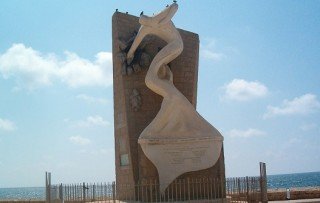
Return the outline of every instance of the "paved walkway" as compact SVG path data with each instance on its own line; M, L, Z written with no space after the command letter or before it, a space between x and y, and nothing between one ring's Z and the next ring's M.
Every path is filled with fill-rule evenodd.
M320 203L320 199L305 199L301 200L292 200L276 201L270 201L268 202L277 203Z

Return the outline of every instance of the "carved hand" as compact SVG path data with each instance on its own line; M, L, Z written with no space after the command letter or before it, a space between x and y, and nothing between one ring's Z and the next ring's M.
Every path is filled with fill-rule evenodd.
M129 51L127 55L127 64L131 64L132 61L134 57L134 53L133 53Z

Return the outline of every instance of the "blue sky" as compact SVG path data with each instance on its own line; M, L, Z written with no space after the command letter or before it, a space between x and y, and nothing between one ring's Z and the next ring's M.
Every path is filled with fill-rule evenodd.
M170 1L125 0L117 1L70 1L2 0L0 4L0 187L33 186L42 186L44 182L44 171L52 171L53 181L59 183L114 181L113 101L112 94L111 17L116 8L123 12L138 15L142 10L148 15L163 9ZM227 176L238 176L255 175L259 173L259 161L266 162L268 174L320 171L320 36L320 1L210 1L182 0L178 1L180 8L174 19L175 26L200 34L200 57L198 91L198 111L224 135L225 159Z

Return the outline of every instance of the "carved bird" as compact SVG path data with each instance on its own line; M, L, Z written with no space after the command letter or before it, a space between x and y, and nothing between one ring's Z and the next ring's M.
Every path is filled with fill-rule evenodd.
M144 14L143 10L140 14L140 16Z

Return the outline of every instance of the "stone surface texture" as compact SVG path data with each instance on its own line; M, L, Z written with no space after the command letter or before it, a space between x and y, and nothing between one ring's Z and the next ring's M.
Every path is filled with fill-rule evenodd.
M113 14L112 22L113 52L114 86L114 125L115 147L116 181L117 185L131 185L131 186L142 181L157 180L159 175L155 166L145 155L138 143L138 139L143 130L147 127L156 116L160 109L163 98L149 89L145 83L145 78L148 70L141 70L139 73L130 75L123 75L121 71L122 63L117 56L120 50L118 40L120 38L129 39L135 31L138 31L140 25L137 17L127 14L117 12ZM173 75L173 84L187 99L194 107L196 106L199 48L199 38L197 34L178 29L182 39L184 46L182 53L174 60L169 64ZM204 170L187 172L178 177L179 179L196 178L225 178L223 147L218 160L214 166ZM154 57L158 52L159 48L163 48L167 43L159 38L149 36L144 40L153 42L145 47L147 53ZM130 98L134 89L138 90L141 97L141 106L138 112L133 110L131 105ZM128 165L120 165L120 156L128 153ZM121 195L121 190L116 192ZM125 195L129 195L127 190Z
M154 92L162 96L163 100L159 111L153 120L143 131L140 136L138 141L147 157L156 167L159 175L160 188L161 194L165 190L170 183L183 173L205 169L214 165L218 159L221 151L223 138L217 129L216 129L197 113L194 107L188 100L173 84L173 75L168 64L179 56L183 50L183 41L178 31L172 22L171 19L178 10L178 4L174 3L169 6L159 13L151 17L141 15L139 21L141 25L139 30L131 47L127 54L127 61L131 62L135 57L134 53L147 35L154 35L164 40L166 44L156 55L153 59L147 73L145 80L146 86Z

